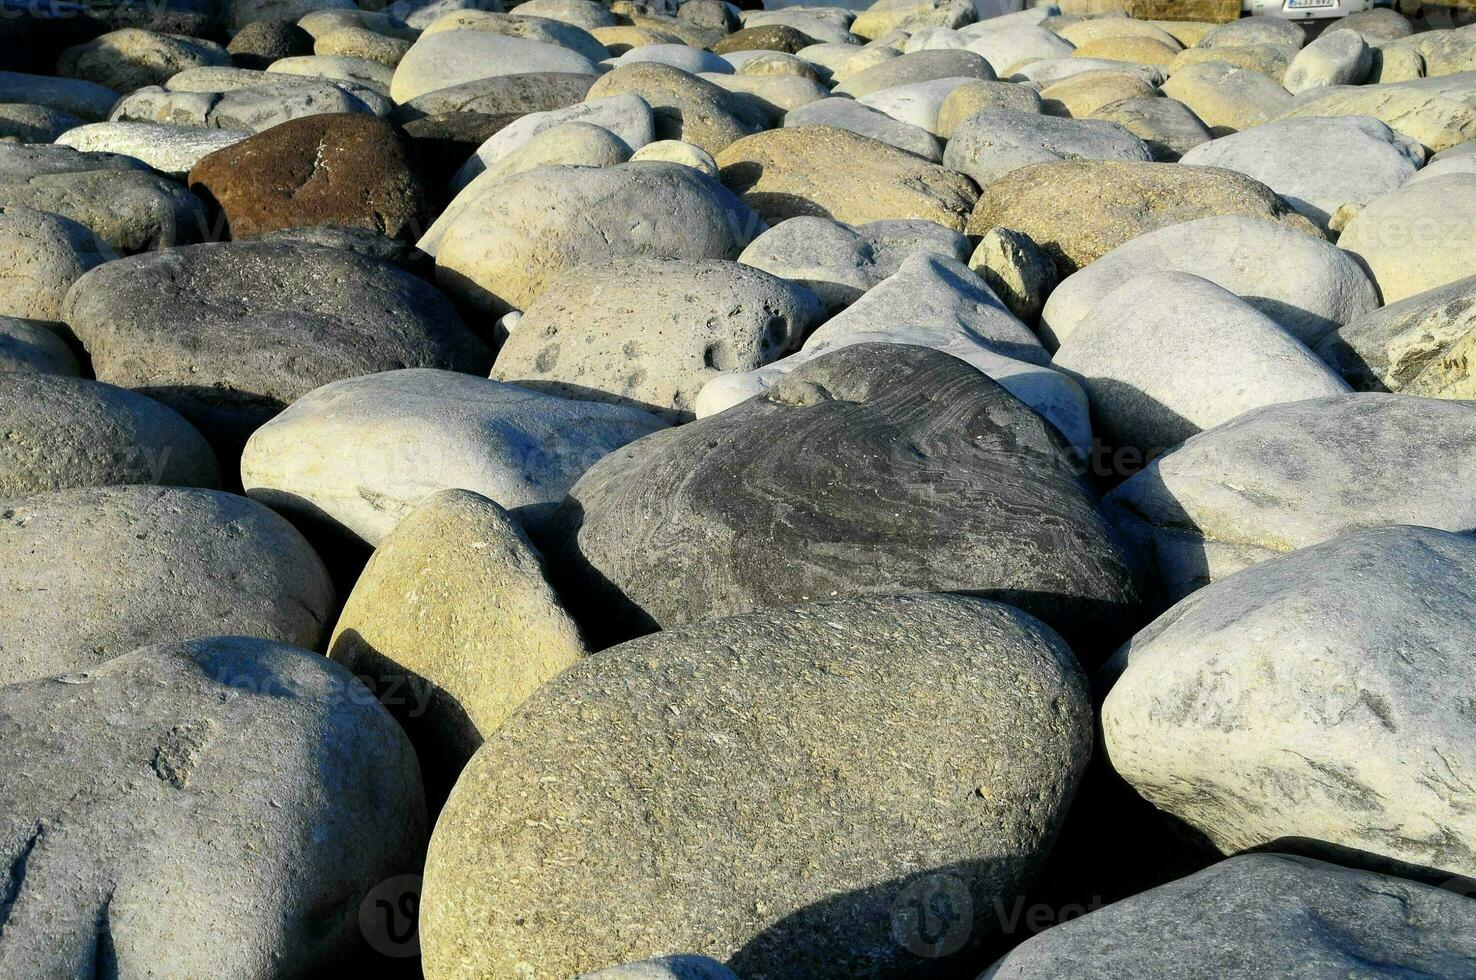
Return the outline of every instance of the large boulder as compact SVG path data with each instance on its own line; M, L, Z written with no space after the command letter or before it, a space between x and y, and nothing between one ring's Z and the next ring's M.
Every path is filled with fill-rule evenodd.
M0 139L14 139L24 143L50 143L69 130L85 124L79 116L46 106L28 103L0 103Z
M75 487L123 484L154 484L215 487L220 483L215 458L204 438L178 414L156 401L114 386L78 378L32 372L6 378L0 389L0 430L7 434L0 446L0 499Z
M639 62L618 67L601 77L589 90L587 101L628 94L640 96L654 111L655 139L678 139L694 144L715 155L735 141L767 127L767 117L746 97L728 92L712 82L674 67L654 62Z
M980 110L958 126L948 143L943 158L944 165L968 175L984 188L1013 170L1036 163L1066 160L1150 161L1153 155L1140 139L1114 123L1100 120L1076 120L996 108Z
M820 99L788 112L783 116L782 125L786 128L822 126L841 129L882 142L914 154L935 163L942 162L942 152L937 139L924 128L898 120L881 111L848 98L831 97Z
M437 824L427 862L421 938L426 976L543 974L557 976L686 948L727 961L742 977L892 977L921 961L961 971L1000 928L992 909L1011 906L1045 857L1091 750L1091 713L1084 680L1069 648L1037 621L1009 607L964 595L870 596L798 606L668 630L581 660L541 689L476 753ZM958 918L939 931L928 910L940 905Z
M79 279L68 294L62 316L87 349L98 379L137 390L172 407L210 438L224 465L231 468L249 434L297 398L330 381L409 366L486 372L492 355L462 324L448 300L422 280L387 263L346 250L291 242L247 242L202 245L161 251L112 262Z
M26 178L0 179L0 208L20 205L71 219L91 231L102 247L131 252L199 242L209 228L203 203L177 182L155 173L139 170L109 168L94 170L40 174Z
M1022 25L1017 27L990 31L969 40L967 48L985 59L998 77L1006 78L1015 67L1033 60L1051 59L1069 56L1074 49L1074 45L1056 33L1036 25Z
M1421 79L1391 84L1321 87L1302 93L1282 108L1280 118L1323 117L1354 115L1375 117L1400 134L1416 140L1432 152L1443 150L1476 137L1476 72L1449 82L1442 79Z
M1160 88L1163 94L1184 104L1218 137L1256 127L1285 113L1293 103L1293 97L1276 81L1259 72L1216 61L1189 65L1173 74Z
M169 88L145 88L119 101L110 117L114 121L141 121L259 132L295 118L323 113L365 113L386 116L392 106L388 99L367 88L348 82L312 77L256 72L252 84L237 84L206 76L186 87L176 87L187 71L169 81Z
M242 483L248 494L302 521L326 522L350 537L375 545L424 499L446 488L463 487L493 499L528 528L539 529L578 477L597 460L633 440L664 427L660 420L636 409L561 398L457 372L411 369L344 379L309 393L253 433L241 460Z
M59 78L8 71L0 71L0 102L34 104L69 113L87 121L105 120L118 99L119 93L105 86L83 80Z
M346 958L369 953L359 911L382 881L415 871L426 836L425 804L412 748L396 724L348 672L319 655L281 644L240 637L220 637L141 648L90 670L0 688L0 850L10 858L0 866L0 894L5 895L5 973L15 976L80 976L100 969L127 976L139 971L218 977L308 976L339 969Z
M394 120L402 124L421 118L452 113L471 113L488 116L521 115L567 107L581 101L596 78L590 74L543 72L492 76L432 91L402 103L395 111Z
M692 419L695 398L705 383L722 372L752 370L791 351L823 316L824 306L811 291L754 268L729 261L689 261L661 258L631 258L578 267L564 274L530 305L497 356L492 377L562 396L636 406L676 422Z
M59 320L67 291L84 273L114 257L110 249L103 248L90 230L70 219L22 205L0 206L0 255L6 259L0 270L0 315L51 321Z
M97 123L76 126L58 138L57 144L93 154L104 153L130 156L171 177L181 178L205 156L244 140L252 134L243 130L235 130L132 121Z
M1389 975L1442 976L1464 972L1476 955L1476 903L1458 892L1300 857L1268 853L1233 857L1196 874L1109 905L1035 936L998 961L980 980L1053 980L1067 976L1084 980L1115 980L1122 977L1211 976L1228 980L1247 980L1267 976L1363 976L1373 968Z
M1338 85L1357 85L1363 81L1372 67L1372 56L1370 48L1358 34L1348 31L1340 31L1326 34L1317 38L1300 50L1288 65L1283 81L1284 88L1294 94L1317 88Z
M479 30L444 30L424 33L402 58L394 72L390 93L395 102L402 104L427 93L493 76L549 72L597 75L599 71L593 61L571 49L554 44Z
M681 164L641 162L603 168L543 167L508 177L490 188L446 227L435 249L438 283L467 305L492 316L526 308L554 280L579 264L621 257L650 256L691 260L735 258L766 227L747 205L713 178Z
M749 136L732 144L716 157L725 183L770 224L799 215L816 215L855 225L885 219L922 218L961 232L978 195L973 183L963 175L876 140L833 127L820 126L781 129Z
M53 326L43 321L0 315L0 374L30 372L66 376L78 376L81 372L75 355Z
M1112 491L1104 500L1122 530L1155 565L1166 593L1175 599L1251 565L1370 524L1410 523L1456 531L1476 530L1476 502L1467 490L1476 475L1476 405L1466 402L1377 393L1358 393L1262 407L1194 437Z
M1062 282L1045 302L1039 332L1048 347L1062 344L1107 294L1133 279L1154 272L1174 271L1195 275L1229 290L1274 320L1309 347L1348 321L1379 307L1378 291L1355 259L1328 242L1272 222L1249 217L1228 215L1183 222L1143 234L1116 248Z
M836 94L860 98L888 89L946 78L995 79L995 73L983 57L968 50L921 50L890 59L851 75L833 89Z
M63 51L56 66L59 75L91 82L124 94L149 85L159 85L178 72L191 68L233 65L230 56L222 45L200 38L166 34L126 27Z
M6 597L6 631L0 635L0 685L66 672L89 670L140 646L213 635L255 636L317 650L325 638L335 596L322 562L298 532L282 518L252 500L211 490L136 485L63 490L7 500L0 518L0 593Z
M1476 173L1456 173L1419 181L1372 201L1346 224L1337 244L1366 265L1388 304L1476 274Z
M1080 381L1091 401L1094 427L1113 447L1133 447L1150 458L1200 432L1260 406L1340 394L1349 387L1318 358L1276 322L1221 287L1195 276L1174 271L1136 277L1107 295L1062 343L1051 363Z
M1317 235L1316 228L1264 185L1241 174L1215 168L1144 162L1100 161L1061 161L1028 165L1009 173L984 189L964 231L978 236L999 225L1025 233L1051 256L1063 276L1075 272L1125 242L1156 229L1214 215L1238 215L1280 222L1290 228Z
M1470 355L1476 344L1476 275L1412 296L1356 318L1322 340L1316 352L1355 388L1367 391L1385 391L1458 399L1476 399L1476 360Z
M978 19L978 10L968 0L876 0L858 14L851 25L851 31L862 38L877 39L898 31L909 32L929 27L941 27L956 28L969 24Z
M1476 641L1476 537L1423 527L1396 526L1359 530L1257 565L1193 593L1137 635L1107 667L1116 676L1101 711L1105 749L1115 770L1151 803L1199 829L1225 854L1296 838L1317 852L1361 853L1363 859L1476 878L1476 667L1468 655Z
M1213 135L1200 119L1184 103L1156 94L1148 97L1130 98L1104 105L1092 112L1092 118L1115 122L1144 141L1156 161L1175 162L1191 149L1210 140Z
M1142 598L1129 561L1056 429L966 362L926 347L857 343L804 363L760 396L718 414L649 437L590 467L552 520L549 548L552 563L583 622L607 641L704 619L829 596L910 590L967 590L1018 604L1074 640L1092 645L1136 627Z

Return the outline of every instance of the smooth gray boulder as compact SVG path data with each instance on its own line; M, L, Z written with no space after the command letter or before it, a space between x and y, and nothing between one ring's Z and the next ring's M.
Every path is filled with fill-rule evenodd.
M1078 120L998 108L986 108L971 116L956 128L944 152L943 165L966 174L983 188L1013 170L1032 164L1060 160L1107 160L1150 161L1154 158L1144 142L1116 123L1091 119Z
M1357 85L1363 81L1372 67L1372 56L1370 48L1359 35L1351 31L1338 31L1323 34L1303 47L1289 63L1282 81L1284 87L1293 94L1316 88L1334 85Z
M0 686L62 672L89 670L143 645L218 635L252 636L319 650L326 637L335 594L321 560L297 530L268 508L242 497L205 489L135 485L69 489L6 500L0 511L0 589L6 600L6 631L0 635Z
M739 262L798 283L817 294L832 313L841 311L883 280L896 273L902 262L915 253L926 252L962 261L968 257L968 241L962 234L929 221L910 219L873 222L854 226L817 216L799 216L782 221L754 239L738 258Z
M1416 182L1372 201L1345 225L1338 246L1357 258L1369 269L1386 305L1476 274L1476 173L1456 173Z
M450 371L407 369L344 379L312 391L254 432L241 460L242 483L248 495L294 517L327 523L375 546L420 502L445 488L471 489L497 502L528 529L539 529L579 476L597 460L633 440L666 427L658 418L635 409L560 398L517 386Z
M139 159L114 153L84 152L71 147L51 144L31 145L0 143L0 180L27 179L38 175L112 169L146 171L148 166Z
M451 223L435 247L437 283L464 304L494 318L512 310L522 310L562 274L580 264L622 257L649 256L692 260L733 259L767 226L742 200L716 180L692 168L673 163L639 162L603 168L545 167L511 176L489 189Z
M1354 393L1260 408L1192 438L1109 493L1103 501L1139 554L1154 562L1166 594L1173 600L1249 566L1371 524L1409 523L1456 531L1476 530L1476 500L1468 491L1476 472L1476 406L1468 402L1379 393Z
M0 431L7 433L0 445L0 499L75 487L127 484L151 484L217 487L220 479L214 455L202 436L177 413L155 401L125 389L93 381L33 372L6 377L0 388Z
M234 636L147 646L85 671L0 688L0 856L0 895L5 896L5 934L0 966L9 976L131 975L140 970L176 976L249 977L320 974L368 952L359 910L385 880L416 871L426 835L425 803L413 752L400 729L349 673L318 654L277 643Z
M587 31L617 24L614 15L603 5L592 0L528 0L516 8L519 16L533 16L550 19L573 25Z
M1091 751L1091 712L1084 679L1069 648L1039 622L1009 607L968 595L902 595L820 602L681 627L630 642L576 663L537 692L475 755L440 819L427 861L421 937L427 975L544 973L558 977L679 948L721 959L739 976L890 977L922 959L940 970L961 970L1000 929L993 904L1011 905L1044 860ZM940 930L919 919L918 908L948 903L957 920ZM649 857L637 868L627 860L632 848Z
M81 373L76 357L56 329L42 321L0 315L0 374L19 372L34 372L64 376L75 376Z
M1292 51L1299 50L1306 42L1306 35L1301 25L1287 19L1263 15L1238 19L1217 26L1204 34L1197 46L1202 48L1233 47L1255 44L1266 44L1282 47Z
M1256 980L1268 976L1333 977L1377 975L1404 976L1451 976L1470 973L1476 960L1476 903L1456 892L1301 857L1266 853L1236 856L1190 876L1122 900L1052 928L1026 941L988 970L980 980L1053 980L1068 976L1082 980L1116 980L1123 977L1211 976L1223 980Z
M857 343L802 364L762 395L718 414L646 438L590 467L552 519L546 555L578 617L605 642L708 618L832 596L916 590L973 592L1017 604L1073 640L1091 646L1136 627L1142 599L1131 561L1110 529L1060 433L990 379L957 357L923 347Z
M221 45L201 38L130 28L125 28L104 34L88 42L65 49L57 59L57 75L96 83L123 95L146 86L161 84L177 72L191 68L232 66L231 57Z
M1132 639L1104 669L1115 678L1102 709L1103 744L1114 769L1151 803L1194 826L1227 854L1290 838L1317 853L1356 852L1363 862L1428 869L1437 875L1476 876L1476 667L1469 654L1476 642L1476 536L1422 527L1390 526L1358 530L1258 564L1189 595Z
M921 128L937 136L941 136L940 119L943 107L954 93L986 81L972 76L953 76L891 87L856 99L859 104L876 109L899 121Z
M564 397L634 406L676 423L692 419L696 396L706 382L724 372L752 370L793 350L825 314L823 302L809 290L755 268L730 261L632 257L576 267L560 276L527 307L516 331L503 343L491 372L494 378Z
M0 315L49 321L59 320L67 291L84 273L114 257L113 253L99 242L90 230L73 220L26 206L0 204Z
M980 34L968 41L967 49L985 58L998 77L1006 78L1011 70L1029 61L1069 57L1075 48L1074 44L1051 31L1036 25L1022 25L1011 28L991 30Z
M23 143L49 144L68 130L84 124L84 120L73 114L47 106L28 103L0 103L0 139L16 139Z
M1141 139L1147 146L1154 160L1165 162L1180 161L1185 153L1213 138L1209 129L1186 105L1172 98L1157 96L1123 99L1099 108L1090 117L1116 123Z
M847 130L891 145L915 154L933 162L942 162L943 153L938 140L926 129L900 121L877 109L869 107L849 98L835 97L817 100L785 113L782 123L783 127L810 126L828 126Z
M1326 229L1333 214L1344 205L1365 205L1401 187L1424 163L1424 148L1372 117L1346 116L1330 118L1298 118L1275 121L1198 145L1181 156L1180 163L1226 168L1241 172L1267 185L1298 211Z
M1228 291L1204 279L1177 271L1138 276L1108 294L1061 344L1051 364L1081 382L1091 402L1094 429L1115 447L1133 447L1151 458L1192 436L1261 406L1341 394L1350 390L1345 382L1305 346L1275 322Z
M994 80L996 76L986 59L966 49L916 51L878 64L851 75L833 89L834 93L858 99L887 89L945 78L964 78Z
M102 85L83 80L60 78L0 70L0 102L36 104L69 113L87 121L104 120L119 97L119 93Z
M424 94L402 104L395 111L395 121L403 123L427 116L461 112L492 116L525 114L563 108L581 101L596 78L592 75L569 73L545 72L494 76L475 80Z
M299 117L327 113L365 113L381 116L387 115L392 105L389 100L365 87L343 81L279 74L256 73L260 79L252 84L220 90L202 89L144 88L120 100L108 118L116 122L137 121L258 132Z
M203 203L180 183L156 173L123 169L40 174L29 178L0 179L0 208L19 205L69 218L90 230L102 246L128 253L198 242L208 233L209 224Z
M1311 347L1345 322L1379 307L1378 293L1367 274L1351 256L1326 241L1266 220L1225 214L1171 225L1135 237L1068 277L1053 291L1043 308L1039 333L1048 347L1061 345L1106 295L1127 281L1152 272L1173 271L1194 274L1234 293L1281 325L1301 342Z
M635 46L609 62L612 69L637 64L653 63L675 68L695 76L701 73L731 73L734 67L720 56L708 51L683 44L671 44L664 43Z
M1110 59L1072 56L1031 62L1018 69L1008 80L1015 82L1033 83L1044 88L1063 80L1085 72L1108 71L1137 77L1152 86L1159 86L1165 79L1165 70L1157 66Z
M83 125L70 130L57 140L58 145L67 146L86 152L107 152L134 157L158 171L171 177L182 178L205 156L245 139L252 134L244 130L181 126L142 122L109 122Z
M424 281L385 262L347 250L287 241L208 244L160 251L112 262L77 281L67 296L62 316L88 351L98 379L142 392L178 411L210 440L225 467L232 467L248 436L298 397L330 381L409 366L453 369L482 374L490 367L491 353L462 323L448 300Z
M1354 319L1322 340L1315 352L1358 390L1394 392L1459 399L1476 399L1476 375L1471 354L1476 347L1476 275L1407 298Z
M402 104L427 93L492 76L545 72L597 75L600 71L591 60L572 50L558 45L479 30L445 30L423 34L402 58L394 72L390 93L395 102Z

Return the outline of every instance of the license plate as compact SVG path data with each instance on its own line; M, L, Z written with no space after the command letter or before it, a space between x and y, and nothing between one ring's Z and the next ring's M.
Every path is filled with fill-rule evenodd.
M1284 9L1291 10L1336 8L1338 0L1286 0Z

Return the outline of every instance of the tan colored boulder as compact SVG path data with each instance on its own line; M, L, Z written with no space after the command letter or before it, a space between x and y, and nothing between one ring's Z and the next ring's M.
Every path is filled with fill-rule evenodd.
M1122 72L1107 70L1093 70L1068 77L1042 89L1039 96L1046 114L1084 118L1090 117L1103 107L1122 100L1157 96L1156 88L1137 76Z
M702 78L670 65L654 62L636 62L617 67L597 80L586 95L586 102L627 94L637 94L650 105L654 115L657 139L678 139L696 145L715 155L733 142L766 127L767 119L751 103Z
M937 134L945 139L950 138L957 127L971 116L984 109L1001 108L1023 112L1038 113L1042 111L1041 97L1029 88L1009 82L977 80L967 83L952 90L944 99L938 113Z
M1245 46L1205 48L1192 48L1180 51L1168 65L1167 70L1172 75L1191 65L1216 62L1257 72L1277 82L1281 82L1293 54L1284 46L1268 44L1249 44Z
M1078 47L1073 53L1072 57L1086 57L1125 61L1133 63L1165 66L1171 63L1180 50L1177 44L1171 45L1151 37L1119 37L1097 38Z
M1259 72L1236 67L1220 62L1207 62L1187 66L1171 76L1161 87L1163 94L1188 106L1210 129L1214 137L1222 136L1252 128L1276 118L1292 104L1292 96L1277 82Z

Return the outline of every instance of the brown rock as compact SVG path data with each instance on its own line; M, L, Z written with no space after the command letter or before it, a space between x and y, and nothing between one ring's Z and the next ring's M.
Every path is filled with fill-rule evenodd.
M792 27L785 25L773 24L743 29L732 34L712 47L713 52L720 55L738 51L759 50L773 50L791 54L816 43L815 39Z
M1148 20L1175 20L1223 23L1239 19L1241 12L1240 0L1124 0L1124 7L1129 17Z

